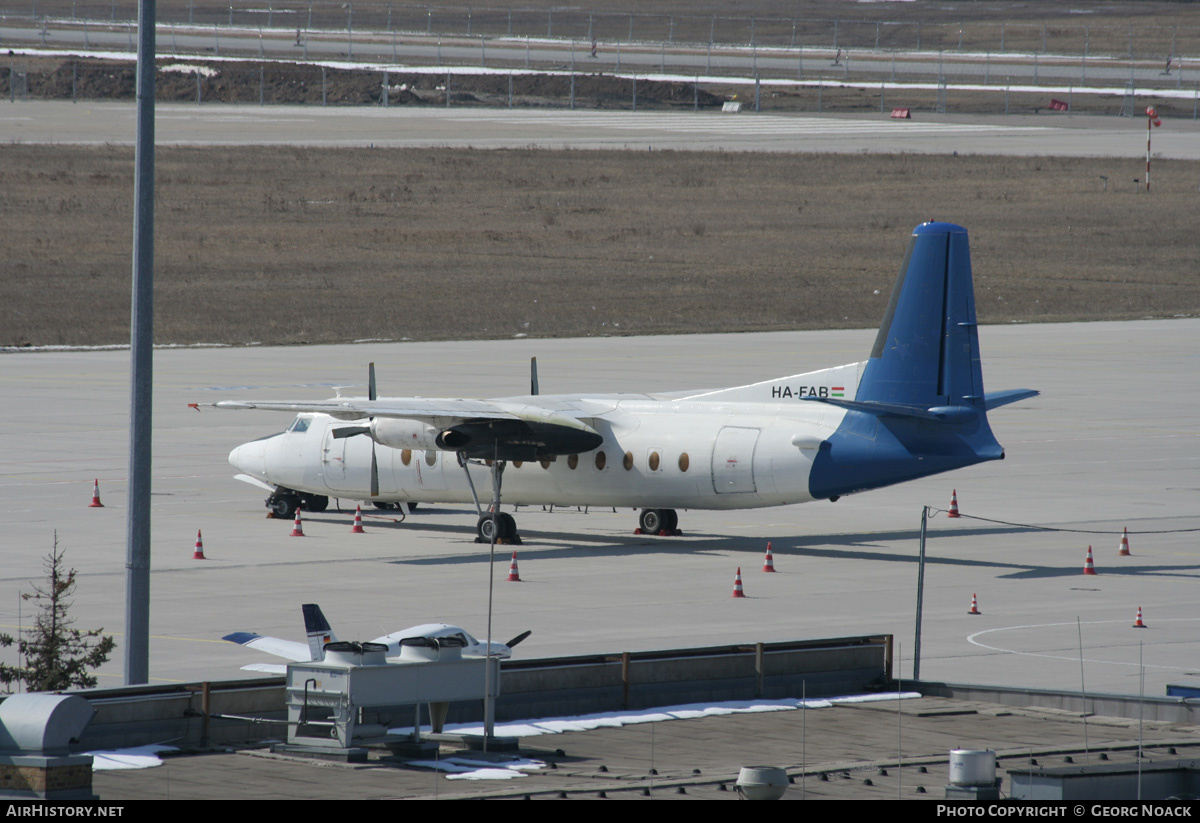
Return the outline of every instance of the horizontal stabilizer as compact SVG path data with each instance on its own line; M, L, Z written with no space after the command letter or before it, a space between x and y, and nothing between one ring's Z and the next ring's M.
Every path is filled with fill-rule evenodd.
M254 633L246 632L236 632L225 636L221 639L271 654L285 659L297 661L307 661L311 659L308 644L260 635Z
M989 410L1040 395L1040 391L1028 389L1013 389L994 392L989 392L985 394L985 409Z
M975 418L978 414L977 410L968 406L941 406L925 408L907 406L876 401L851 401L814 397L804 397L806 401L819 402L880 416L886 415L901 417L908 417L946 423L963 423Z

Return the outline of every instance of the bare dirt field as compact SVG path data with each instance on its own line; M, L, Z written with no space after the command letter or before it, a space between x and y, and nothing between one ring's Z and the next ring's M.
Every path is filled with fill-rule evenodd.
M594 152L159 148L157 155L156 339L158 343L337 342L368 338L454 339L874 326L879 322L912 226L928 218L951 220L971 229L980 319L990 323L1193 315L1200 312L1200 250L1195 241L1194 198L1200 163L1156 162L1154 194L1136 193L1130 161L1088 159ZM133 169L131 149L10 145L0 147L0 260L6 261L0 291L2 345L107 344L128 342Z
M183 71L159 70L156 81L156 97L159 101L259 105L286 104L344 106L381 105L383 76L380 71L332 69L288 63L187 60ZM629 79L605 74L579 74L573 79L564 75L514 74L455 75L448 93L445 75L388 72L389 106L445 106L447 92L455 108L476 107L506 108L509 104L510 79L513 108L569 108L573 97L576 109L631 110L635 91ZM21 96L32 99L85 100L133 100L135 96L135 63L128 60L33 58L22 61ZM883 93L878 87L809 86L764 88L760 101L762 112L879 113L882 106L936 112L939 92L933 87L892 88ZM718 108L727 100L738 99L753 107L753 88L714 81L695 88L689 82L662 82L643 79L636 82L636 109L687 111ZM988 90L950 89L944 98L945 111L957 114L1035 114L1047 111L1052 93L1007 90L1001 83ZM1120 116L1126 104L1122 94L1062 94L1075 114ZM1143 91L1137 106L1153 105L1163 118L1193 118L1194 100L1181 97L1158 97ZM0 71L0 100L10 96L10 73ZM162 59L159 67L181 68L178 60Z
M1131 181L1142 172L1137 161L945 157L414 150L158 149L156 331L158 343L332 342L369 338L478 338L870 326L878 322L912 225L930 217L963 223L972 231L980 319L985 323L1169 316L1200 313L1200 252L1195 241L1194 199L1200 163L1158 161L1153 196L1137 192ZM133 168L129 149L0 146L1 345L108 344L128 342ZM1006 49L1189 54L1199 33L1195 3L1142 0L981 4L938 0L871 4L816 0L801 9L782 0L654 4L653 15L634 0L604 0L588 7L598 18L651 31L649 17L663 16L680 39L704 39L715 22L757 17L757 38L835 36L847 44L879 38L880 48L911 48L919 29L923 49L993 49L1002 35ZM227 63L199 89L205 101L368 104L380 90L377 74L328 71L322 91L319 68ZM93 60L28 59L28 93L34 97L132 98L133 66ZM567 80L521 77L514 89L517 105L563 105ZM201 0L159 0L159 20L211 13L219 24L245 4ZM455 105L494 104L508 92L504 78L456 78ZM394 77L393 104L437 104L442 98L432 77ZM639 107L692 107L691 86L647 83L639 88ZM626 90L592 77L578 86L579 106L624 108ZM355 27L400 26L404 4L355 3ZM529 0L522 9L555 20L556 34L591 21L548 0ZM871 110L879 100L865 91L824 91L824 111ZM192 100L197 92L195 74L159 73L159 99ZM771 96L767 109L813 110L810 90ZM508 23L497 6L472 12L478 31ZM467 7L439 6L440 26L458 26ZM317 1L316 10L340 21L342 5ZM1014 110L1034 109L1046 100L1013 98ZM1097 98L1086 103L1108 113L1119 101ZM931 106L933 101L888 99L889 105ZM956 112L973 110L966 96L948 103ZM714 87L700 105L718 104L723 90ZM11 73L0 72L0 93L6 94ZM45 0L42 15L66 4Z

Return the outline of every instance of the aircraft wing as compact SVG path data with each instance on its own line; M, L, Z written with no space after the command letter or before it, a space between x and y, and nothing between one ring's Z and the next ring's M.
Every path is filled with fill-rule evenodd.
M299 642L264 636L249 632L236 632L225 636L221 639L289 660L305 662L311 660L311 653L308 644ZM254 664L258 665L273 665L271 664ZM264 671L266 669L251 669Z
M336 398L324 401L221 401L211 405L221 409L252 409L301 413L321 413L345 419L354 419L372 416L425 420L446 419L518 419L513 411L486 400L437 398L389 398L374 400L363 398Z
M366 417L380 417L419 420L439 424L486 420L513 420L561 426L577 430L591 430L581 419L591 416L593 412L578 410L560 403L553 409L547 405L526 403L520 400L500 402L480 399L419 398L399 398L372 400L361 398L337 398L325 401L220 401L210 405L220 409L249 409L303 413L320 413L343 419L360 419Z
M379 420L414 420L432 426L438 431L437 447L449 451L462 452L472 458L497 457L502 460L533 460L564 454L587 452L599 446L604 439L582 419L593 416L592 412L552 401L548 403L528 402L534 398L516 398L499 401L476 399L427 398L386 398L376 400L340 397L331 400L314 402L262 401L220 401L212 406L223 409L250 409L325 414L344 420L372 419L372 438L384 445L396 446L396 439L379 430Z

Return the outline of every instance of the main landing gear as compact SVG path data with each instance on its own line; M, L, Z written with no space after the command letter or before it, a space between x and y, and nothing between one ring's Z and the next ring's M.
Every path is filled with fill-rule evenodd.
M275 518L289 520L293 518L298 508L315 513L323 512L328 508L329 498L323 495L313 495L281 487L277 487L275 491L266 499L265 504Z
M678 516L675 509L648 509L641 510L639 518L639 528L635 530L635 534L663 536L681 536L682 532L678 528Z
M480 516L477 525L477 535L476 542L483 543L493 543L493 530L495 534L495 541L517 545L521 544L514 517L510 513L499 512L494 519L491 513L485 513Z
M457 454L459 464L464 470L478 513L476 543L492 544L497 543L521 545L522 541L516 527L515 518L510 514L500 511L500 495L503 472L506 466L506 461L496 460L489 461L493 484L493 497L489 509L485 512L480 505L473 481L468 469L468 459L464 451Z

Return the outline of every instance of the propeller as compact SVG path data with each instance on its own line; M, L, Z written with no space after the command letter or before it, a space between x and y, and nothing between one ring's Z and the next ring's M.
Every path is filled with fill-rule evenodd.
M378 467L375 442L372 437L371 456L370 489L370 496L376 498L379 494L379 484ZM332 438L339 439L365 434L370 434L371 430L370 425L357 425L337 428L332 431ZM373 361L369 364L368 389L368 400L375 401L377 397L375 365ZM373 415L367 419L373 421Z
M526 631L509 640L506 644L509 648L514 647L532 634L532 630L526 630Z
M531 395L535 396L539 394L539 386L536 357L531 357Z

